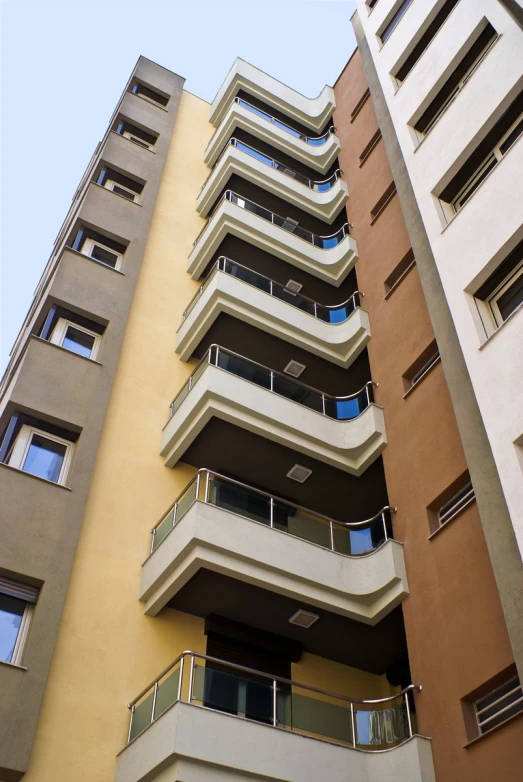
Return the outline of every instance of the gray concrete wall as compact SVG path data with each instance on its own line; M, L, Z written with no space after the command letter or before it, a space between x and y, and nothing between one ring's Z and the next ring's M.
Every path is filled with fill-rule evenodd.
M126 91L122 100L126 115L160 134L153 153L148 152L110 132L96 157L146 181L140 207L91 183L71 216L66 231L83 221L129 242L120 274L66 248L56 256L56 269L34 303L35 315L32 331L34 335L50 304L56 303L107 325L97 364L33 337L8 371L10 380L2 401L1 429L17 407L80 433L67 489L1 464L0 477L3 509L0 566L1 573L42 585L21 667L0 663L0 780L19 781L27 769L52 657L94 465L120 351L184 82L180 77L141 57L132 75L171 95L166 111Z

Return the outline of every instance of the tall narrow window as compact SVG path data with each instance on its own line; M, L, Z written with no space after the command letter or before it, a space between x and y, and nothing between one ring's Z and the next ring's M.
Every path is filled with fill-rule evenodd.
M0 661L13 664L20 664L21 662L34 606L38 597L39 588L14 580L0 576Z
M411 4L414 0L402 0L391 18L379 34L379 37L383 45L387 41L390 36Z

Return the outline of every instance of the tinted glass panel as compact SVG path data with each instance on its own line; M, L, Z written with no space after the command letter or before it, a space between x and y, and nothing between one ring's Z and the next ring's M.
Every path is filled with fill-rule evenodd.
M82 356L89 358L91 356L95 340L94 336L90 335L85 332L70 326L67 329L66 334L61 346Z
M113 191L114 192L120 195L129 200L134 201L135 199L135 194L125 189L118 186L119 185L114 185L112 189Z
M62 444L48 439L34 433L22 470L54 482L58 481L66 451L66 446Z
M92 250L90 256L94 259L105 264L115 268L118 260L118 256L114 253L113 253L98 245L95 245Z
M504 321L505 320L523 303L523 274L521 274L511 287L497 299L497 304L501 315Z
M26 604L23 600L0 593L0 660L7 662L11 662L14 649L21 623Z

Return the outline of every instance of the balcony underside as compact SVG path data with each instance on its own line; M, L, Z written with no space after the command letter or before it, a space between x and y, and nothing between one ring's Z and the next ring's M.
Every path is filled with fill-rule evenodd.
M370 340L370 329L368 313L359 307L342 323L327 323L271 295L228 274L218 271L209 282L177 333L176 350L182 360L187 361L221 314L225 314L238 319L345 368L350 366Z
M163 432L161 452L167 466L174 466L211 419L217 417L349 473L358 476L379 456L386 443L382 408L372 403L357 417L346 421L334 420L214 366L207 366L202 375L166 425Z
M205 228L189 257L187 270L195 280L200 278L224 239L229 233L323 280L339 286L357 261L357 244L353 237L347 235L335 246L330 249L324 249L316 246L286 230L272 223L268 220L227 200L223 200Z
M313 146L271 123L234 101L229 107L216 131L212 137L205 152L204 161L209 167L213 166L225 145L234 134L236 128L240 128L309 167L323 174L329 169L338 156L341 144L338 137L333 133L329 135L324 144L317 146Z
M349 557L255 521L250 520L226 509L199 500L194 503L162 542L144 563L140 595L146 614L155 615L171 600L200 569L206 569L290 598L356 620L374 625L399 604L408 593L401 544L391 539L371 554L359 557Z
M197 200L197 210L204 218L208 214L216 200L226 186L231 176L235 174L287 201L299 208L328 223L332 223L343 207L348 197L347 184L339 178L328 191L318 192L287 174L268 165L236 147L230 145L213 171Z
M333 88L326 85L316 98L308 98L245 61L237 58L220 88L212 104L210 122L216 126L222 121L223 116L234 97L241 91L245 91L292 118L297 122L310 128L319 133L333 113L335 108L335 98Z
M116 782L179 782L187 780L202 782L254 782L265 780L277 782L318 782L321 778L333 782L399 780L403 782L435 782L430 741L417 735L397 748L382 753L368 753L348 748L196 706L177 702L121 752L117 759Z

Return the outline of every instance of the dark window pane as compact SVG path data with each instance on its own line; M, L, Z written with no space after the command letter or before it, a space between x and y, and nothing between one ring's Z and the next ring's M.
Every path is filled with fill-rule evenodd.
M66 446L62 444L48 439L37 434L34 434L23 466L24 471L54 482L58 481L66 451Z
M0 660L7 662L11 662L14 649L26 604L25 601L0 593Z
M82 356L89 358L91 355L95 340L95 337L73 327L68 327L62 345L65 348Z
M511 287L507 290L497 299L497 303L502 319L505 320L523 303L523 274L521 274Z
M523 132L523 117L517 125L509 135L500 146L500 150L502 154L505 154L508 150L515 142Z
M135 197L135 194L125 189L118 186L119 185L114 185L112 189L116 193L132 201L134 201Z
M115 268L118 260L118 256L114 253L113 253L98 245L94 245L94 246L91 252L91 257L96 260L112 267Z

